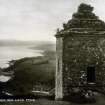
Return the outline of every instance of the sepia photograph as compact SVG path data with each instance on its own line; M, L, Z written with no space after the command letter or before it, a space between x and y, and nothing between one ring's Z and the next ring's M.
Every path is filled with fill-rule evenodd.
M105 105L105 0L0 0L0 105Z

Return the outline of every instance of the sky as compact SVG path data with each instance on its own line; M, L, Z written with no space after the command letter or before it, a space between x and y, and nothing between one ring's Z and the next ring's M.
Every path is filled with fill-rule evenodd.
M49 41L55 41L56 38L54 37L57 28L62 28L62 23L66 22L70 19L71 19L72 14L76 11L80 3L84 3L91 4L94 8L94 12L98 17L104 21L105 21L105 0L0 0L0 39L4 39L23 40L27 41L28 40Z

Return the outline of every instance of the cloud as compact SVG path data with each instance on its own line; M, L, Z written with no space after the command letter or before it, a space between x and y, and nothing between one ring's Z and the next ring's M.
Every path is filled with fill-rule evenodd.
M103 20L105 16L104 10L105 10L104 4L105 6L104 0L0 0L0 39L10 39L29 40L49 40L53 41L55 40L54 36L56 28L60 27L61 29L63 21L64 22L67 22L71 17L74 12L76 12L78 5L82 2L88 3L94 6L95 8L95 13L101 17ZM104 2L101 2L102 1Z

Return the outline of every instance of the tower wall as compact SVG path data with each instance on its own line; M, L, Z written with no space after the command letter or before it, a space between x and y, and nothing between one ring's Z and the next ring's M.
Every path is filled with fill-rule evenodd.
M62 60L63 54L63 41L62 37L58 38L56 40L56 73L55 77L56 79L55 84L56 82L55 87L55 99L58 100L63 98L63 82L62 78L63 64Z
M97 85L93 88L96 90L104 92L105 88L104 89L105 79L105 53L104 55L105 47L105 36L97 37L96 35L90 36L89 35L83 36L75 36L77 35L73 36L65 37L63 41L64 41L63 50L63 74L62 72L63 78L63 92L64 96L67 96L71 94L75 88L79 88L80 86L80 79L84 72L86 76L86 84L88 84L87 81L87 68L90 67L94 67L95 69L95 74L96 80L94 81L96 84Z
M81 91L80 87L81 83L82 83L82 88L83 90L83 86L87 87L89 90L90 83L88 80L89 77L87 76L88 68L94 67L95 73L93 74L91 73L92 76L96 75L95 82L94 80L92 84L94 84L95 88L91 85L93 90L94 89L96 88L97 90L105 93L105 22L102 21L92 12L94 8L89 5L85 4L80 4L80 6L78 8L77 12L72 15L72 19L68 21L69 22L63 24L63 29L57 31L56 36L56 61L56 78L55 97L57 99L61 99L65 96L67 96L71 94L73 92L77 90ZM84 77L82 76L85 75Z

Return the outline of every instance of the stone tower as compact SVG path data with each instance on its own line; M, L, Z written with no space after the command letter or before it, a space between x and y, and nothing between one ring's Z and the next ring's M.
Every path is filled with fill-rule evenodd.
M70 20L65 24L63 24L63 28L62 30L58 30L55 36L56 36L56 78L55 97L57 99L61 99L66 96L70 95L74 88L79 88L81 79L85 74L85 84L87 87L91 85L88 84L94 84L94 87L92 87L96 90L99 90L104 92L105 90L104 86L105 82L105 23L98 18L93 12L93 7L89 6L91 5L84 4L80 4L80 5L78 8L77 12L72 15L72 19Z

